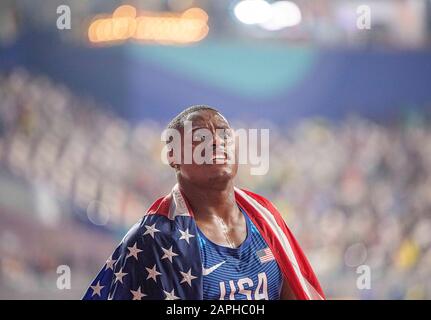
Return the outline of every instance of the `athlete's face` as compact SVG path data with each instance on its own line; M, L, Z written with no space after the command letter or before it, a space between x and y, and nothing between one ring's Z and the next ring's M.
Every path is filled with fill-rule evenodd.
M183 142L191 144L192 156L191 164L185 164L184 157L184 152L188 148L182 148L182 163L178 167L178 173L183 180L188 180L188 182L205 187L222 188L226 183L234 178L238 169L237 161L232 161L235 156L235 151L229 152L228 145L232 145L233 133L226 119L220 113L210 110L199 110L188 115L186 121L191 121L191 126L185 126L182 134ZM211 159L211 163L198 164L195 157L199 155L203 156L207 159ZM192 138L187 141L183 139L187 135ZM206 133L212 135L203 137ZM204 150L210 150L209 155Z

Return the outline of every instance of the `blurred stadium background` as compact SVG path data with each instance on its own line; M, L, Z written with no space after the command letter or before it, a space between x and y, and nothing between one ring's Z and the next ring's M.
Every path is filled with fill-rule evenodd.
M308 255L330 299L431 299L431 61L431 0L382 0L378 1L334 0L256 1L200 0L78 0L1 0L0 5L0 299L78 299L128 228L142 216L151 202L169 191L174 181L173 172L160 161L160 132L170 119L188 105L204 103L217 107L239 127L270 128L270 170L266 176L250 176L242 169L237 184L265 195L277 205ZM72 272L71 290L59 290L56 286L58 265L69 265ZM356 267L364 264L371 267L371 289L358 290ZM371 30L357 29L357 7L365 4L371 8ZM70 7L71 29L58 30L57 21L64 11L56 9L63 4Z

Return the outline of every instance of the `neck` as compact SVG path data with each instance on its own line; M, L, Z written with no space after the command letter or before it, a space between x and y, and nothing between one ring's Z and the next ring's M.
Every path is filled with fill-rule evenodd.
M194 213L197 220L209 220L216 216L217 216L228 222L236 219L239 211L235 198L233 180L229 181L224 188L216 189L209 187L207 188L195 185L189 182L178 179L179 187L181 191L185 196Z

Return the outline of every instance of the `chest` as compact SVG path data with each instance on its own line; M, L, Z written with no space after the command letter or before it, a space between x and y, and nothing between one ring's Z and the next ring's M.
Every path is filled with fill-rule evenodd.
M234 223L228 226L222 219L215 217L212 221L206 222L197 222L199 229L204 233L206 237L216 244L227 247L235 248L245 241L247 234L247 224L245 218L243 217Z
M199 232L200 254L202 259L203 269L203 291L204 299L209 300L242 300L279 299L282 283L282 276L276 261L271 251L263 239L255 228L249 228L250 233L249 236L239 248L229 248L216 245Z

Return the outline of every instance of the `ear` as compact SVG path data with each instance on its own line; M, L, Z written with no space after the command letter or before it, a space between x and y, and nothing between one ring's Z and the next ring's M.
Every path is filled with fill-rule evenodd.
M171 150L167 152L167 159L170 166L176 170L179 170L179 164L175 162L177 161L173 155L173 150Z
M166 161L165 163L169 164L172 168L178 169L179 164L181 164L181 155L182 141L181 134L178 130L174 129L166 129L162 134L162 141L166 141L166 145L163 148L162 152L164 155L163 159Z
M170 167L172 167L174 169L178 170L179 169L179 165L174 163L175 162L169 162Z

